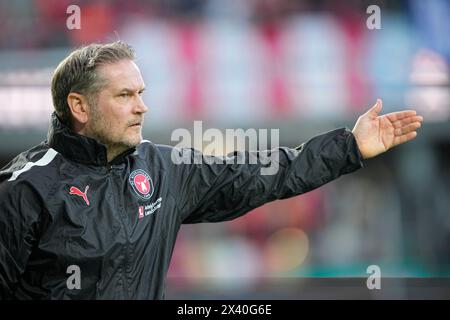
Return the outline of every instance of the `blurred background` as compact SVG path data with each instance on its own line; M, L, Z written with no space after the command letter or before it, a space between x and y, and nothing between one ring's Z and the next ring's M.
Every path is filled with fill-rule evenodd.
M382 277L405 278L441 278L450 276L450 93L449 86L450 36L450 0L367 1L289 0L122 0L100 1L50 0L0 0L0 168L18 154L45 139L52 107L50 81L54 68L73 48L92 42L126 41L136 49L137 61L147 86L143 97L150 110L146 117L144 137L154 142L172 145L171 134L175 128L193 129L193 120L203 120L203 128L255 128L280 129L280 145L294 147L322 132L345 126L352 128L359 115L373 105L378 97L383 99L383 113L412 107L424 116L425 122L414 141L366 162L364 169L302 196L267 204L232 222L183 226L176 245L167 281L167 298L234 298L288 299L328 297L329 287L311 284L304 279L356 278L361 287L352 291L351 285L341 284L336 298L358 293L358 297L374 297L364 284L368 265L379 265ZM71 14L65 11L73 3L81 9L81 29L68 30L66 23ZM380 7L381 29L369 29L366 22L372 14L365 11L371 4ZM381 290L377 296L409 298L409 287L399 284L395 291ZM448 297L449 288L440 281L434 284Z

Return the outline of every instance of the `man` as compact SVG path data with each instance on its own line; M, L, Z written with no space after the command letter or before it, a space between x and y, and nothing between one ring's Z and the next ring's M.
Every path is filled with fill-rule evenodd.
M134 62L134 51L122 41L106 44L92 44L74 51L57 67L52 80L52 96L55 109L48 132L47 140L16 157L0 173L0 293L3 298L38 299L164 299L164 282L178 231L182 223L216 222L234 219L267 202L290 197L310 191L342 175L361 168L363 159L368 159L414 138L423 119L413 111L403 111L380 116L381 100L357 120L353 132L343 127L315 137L295 149L283 147L267 152L247 152L247 156L258 156L259 164L213 163L176 164L171 159L171 153L187 154L194 159L200 151L157 145L142 139L141 133L146 107L141 96L145 88L139 69ZM260 175L260 168L270 165L270 161L279 161L278 172L272 175ZM243 156L241 152L229 157Z

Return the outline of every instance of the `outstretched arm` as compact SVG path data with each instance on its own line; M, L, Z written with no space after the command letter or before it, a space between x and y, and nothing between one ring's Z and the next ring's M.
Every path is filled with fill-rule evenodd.
M284 199L305 193L315 189L343 175L357 170L363 166L362 158L353 134L346 128L339 128L313 137L296 148L281 147L258 151L233 152L224 157L219 157L202 154L199 150L174 148L164 155L169 159L165 162L171 164L171 153L177 152L181 157L183 153L188 156L190 163L174 165L173 175L170 179L178 190L173 193L177 195L176 201L179 208L179 220L183 223L216 222L234 219L259 206L278 199ZM194 160L198 155L202 160L202 164L195 164ZM269 174L262 174L263 169L272 169Z
M376 156L396 146L404 143L413 139L417 136L416 130L420 127L423 120L422 116L417 115L415 110L404 110L383 115L379 115L382 108L382 102L379 98L375 105L364 114L359 117L352 131L357 143L362 156L366 159Z

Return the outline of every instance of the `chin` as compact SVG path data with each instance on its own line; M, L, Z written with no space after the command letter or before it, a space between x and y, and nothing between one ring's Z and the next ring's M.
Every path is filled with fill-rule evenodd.
M141 143L142 139L143 140L141 135L137 137L133 137L132 139L128 140L126 144L130 147L134 147Z

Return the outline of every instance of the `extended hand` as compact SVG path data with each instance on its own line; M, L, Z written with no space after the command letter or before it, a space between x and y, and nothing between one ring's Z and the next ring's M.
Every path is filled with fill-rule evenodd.
M352 131L354 135L360 151L364 159L370 158L378 155L388 150L393 147L411 140L417 136L416 130L420 127L423 120L422 116L418 116L414 110L407 110L395 112L380 116L378 115L382 108L382 102L379 98L375 105L364 114L359 117Z

